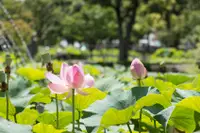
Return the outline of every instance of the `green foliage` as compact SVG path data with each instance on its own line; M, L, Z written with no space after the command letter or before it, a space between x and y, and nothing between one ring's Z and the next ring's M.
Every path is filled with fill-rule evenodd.
M159 58L157 57L163 58L161 57L166 58L174 58L174 59L178 58L179 59L184 57L187 58L191 58L193 57L189 57L185 56L188 54L184 52L185 51L174 49L176 48L161 48L157 50L156 50L154 54L153 53L152 58Z
M191 81L195 78L187 75L181 74L173 74L167 73L169 74L164 74L163 79L164 79L176 85L182 84L186 82L187 82Z
M14 133L12 132L19 133L24 133L22 132L27 133L32 133L32 127L30 125L26 125L16 124L12 122L2 119L0 121L1 121L0 128L1 132L4 133Z
M0 112L6 114L6 98L4 98L0 97ZM9 99L9 115L15 115L16 111L15 107L10 101Z
M161 105L165 108L166 108L171 105L170 101L167 100L169 99L167 99L161 94L150 94L148 95L143 97L137 101L134 107L134 110L135 112L141 109L146 106L152 106L156 104L160 104Z
M101 72L99 69L91 65L84 65L83 69L84 67L84 72L87 73L88 73L94 76L100 76Z
M56 113L53 113L45 112L41 114L40 114L37 120L41 123L47 124L50 125L54 125L52 126L56 127ZM62 129L72 122L72 113L70 112L64 111L66 112L59 112L59 129ZM75 118L77 121L78 117L78 112L75 112Z
M89 94L86 96L85 96L78 94L75 96L75 108L79 111L81 111L87 108L93 103L98 100L100 100L104 98L105 98L106 95L107 94L95 88L87 88L83 90L85 92ZM72 99L70 98L71 99L67 99L66 102L69 102L67 103L72 104Z
M44 77L45 71L40 69L37 69L29 67L24 67L26 68L19 68L17 71L18 74L25 77L26 78L30 80L34 80L32 81L36 80L40 80L45 78Z
M195 111L200 112L200 109L198 105L200 98L199 96L191 96L193 97L189 97L184 99L177 104L177 106L179 106L191 109Z
M75 119L80 121L80 126L79 131L91 133L92 131L101 133L105 129L109 130L109 132L128 132L127 123L129 123L133 132L138 132L139 113L142 108L142 130L145 132L163 133L165 129L167 133L170 132L168 127L172 127L180 131L191 133L200 129L198 126L199 117L196 116L200 111L198 104L199 103L200 87L199 83L200 79L199 75L191 75L168 73L150 76L142 81L142 86L138 87L136 81L132 79L129 70L119 65L115 65L114 68L89 65L84 65L84 72L95 76L95 87L91 88L84 88L83 91L89 94L85 96L78 94L75 95L75 109L76 107ZM44 78L33 80L33 78L27 78L25 79L20 76L16 76L13 73L10 83L9 93L11 102L9 102L9 119L14 122L17 121L18 124L32 125L33 129L30 127L31 130L37 133L42 132L63 132L70 131L70 127L72 122L71 102L71 98L63 99L69 94L67 93L58 95L59 111L59 126L56 130L57 119L56 121L55 95L50 93ZM2 118L6 118L6 98L0 97L1 106L0 115ZM57 75L59 72L60 66L62 62L57 61ZM35 71L39 70L41 73L46 72L42 69L34 69ZM25 70L29 73L33 71L33 68ZM6 132L7 128L1 130ZM156 124L156 128L155 129L154 120ZM33 75L38 74L34 72ZM30 130L26 128L23 130Z
M80 3L79 2L79 6L81 6L79 12L74 12L73 14L63 17L65 18L61 21L64 27L63 34L67 37L71 39L82 41L85 41L89 43L96 43L102 39L113 38L113 36L116 36L116 33L114 32L116 28L116 23L113 21L112 21L114 18L114 12L109 8L105 8L98 5L92 5L85 3L84 4ZM70 27L74 27L75 28L70 28ZM95 31L94 29L95 26Z
M26 40L24 41L29 42L31 41L31 37L33 33L33 29L31 28L30 24L25 21L22 19L18 19L14 21L14 22L19 29L20 34L22 34L22 37ZM11 39L13 38L15 42L18 46L21 45L23 45L15 30L14 29L14 28L10 22L9 21L5 21L3 22L6 32L12 37ZM20 49L23 50L25 49Z
M61 129L63 130L58 130L56 129L51 125L40 123L39 123L33 126L33 132L36 133L62 133L66 130Z
M169 124L171 124L175 126L175 127L181 131L184 131L188 133L192 133L195 129L196 125L195 127L194 112L194 111L190 109L180 107L176 107L171 115L169 122Z
M132 114L132 109L133 107L131 106L127 108L122 110L118 110L114 108L111 108L106 111L102 117L101 122L101 126L103 126L105 128L109 126L114 125L123 124L129 122L130 118L131 120Z
M17 119L18 124L22 124L31 125L35 124L36 120L39 115L39 114L36 110L32 109L27 109L29 108L26 109L22 112L18 113L16 117Z
M42 93L37 93L37 94L33 96L29 102L29 104L34 103L40 102L41 103L46 103L46 104L51 102L51 100L50 96L46 95Z

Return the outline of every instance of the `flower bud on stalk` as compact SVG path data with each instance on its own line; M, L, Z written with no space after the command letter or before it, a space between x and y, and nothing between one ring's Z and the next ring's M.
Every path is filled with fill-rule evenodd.
M147 77L147 71L142 62L137 58L135 58L132 62L130 67L131 73L134 79L139 80L143 79Z
M6 82L2 82L1 85L1 91L4 92L8 90L8 86Z
M9 120L9 96L8 92L9 88L9 82L11 70L11 67L10 67L12 60L10 56L11 55L6 55L5 62L5 73L7 77L6 80L7 78L7 83L3 83L2 86L2 91L5 91L6 101L6 119Z
M141 80L147 77L147 71L142 62L137 58L135 58L132 62L130 67L131 73L134 79L138 81L138 86L141 87ZM142 108L140 109L139 124L139 133L143 132L142 131L142 125L141 127L142 119Z
M11 71L11 70L10 66L6 66L5 69L5 73L9 75L10 75Z
M53 64L51 62L51 57L49 53L45 53L47 54L43 54L42 57L42 64L46 64L46 68L48 72L52 72L53 74Z
M52 72L53 74L53 64L50 62L46 64L46 68L48 72Z
M7 83L5 81L5 73L2 71L0 71L0 83L1 81L0 88L2 92L5 92L8 88Z
M6 55L5 62L5 73L9 76L10 76L11 70L10 66L12 61L11 57L9 56L11 55Z
M47 54L43 54L42 57L42 63L43 65L46 64L46 68L48 72L53 73L54 73L53 66L53 64L51 62L51 57L49 53L45 53ZM57 94L55 94L56 106L56 128L59 128L59 111L58 102L58 98Z

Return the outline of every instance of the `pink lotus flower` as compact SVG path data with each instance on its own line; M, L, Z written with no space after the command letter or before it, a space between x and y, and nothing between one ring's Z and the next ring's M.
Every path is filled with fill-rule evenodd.
M132 62L130 68L132 75L134 79L144 79L147 75L147 71L142 62L137 58L135 58Z
M68 92L68 96L66 97L70 97L72 94L72 89L75 89L77 93L84 95L87 95L87 93L82 91L83 88L92 87L94 84L94 78L90 75L88 74L86 75L85 76L82 68L76 64L72 66L68 66L67 64L63 63L61 67L60 74L59 78L57 75L53 74L50 72L46 73L46 75L45 75L48 80L52 82L48 84L48 87L52 93L58 94L62 94L66 92Z

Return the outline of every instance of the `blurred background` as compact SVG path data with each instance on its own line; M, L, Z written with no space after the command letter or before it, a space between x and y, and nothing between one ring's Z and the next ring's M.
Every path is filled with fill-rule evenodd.
M92 64L97 64L113 66L114 64L119 63L128 66L133 58L138 57L143 61L149 70L156 71L166 71L196 73L199 72L200 48L200 0L0 0L0 62L3 62L5 53L11 54L16 60L22 64L32 61L40 61L40 56L45 53L49 52L55 60L81 61Z

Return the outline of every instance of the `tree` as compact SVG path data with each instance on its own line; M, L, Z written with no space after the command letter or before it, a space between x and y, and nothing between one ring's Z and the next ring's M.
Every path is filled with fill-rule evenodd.
M126 62L128 58L128 53L129 45L131 42L132 28L135 23L137 10L139 6L139 0L85 0L92 3L101 4L102 6L106 6L110 7L115 11L118 28L118 35L120 42L119 48L120 52L119 59L120 62Z
M73 6L81 5L79 11L72 11L72 13L68 15L66 15L62 21L63 29L63 37L67 38L69 41L73 42L74 40L77 41L83 41L88 43L90 48L95 48L95 44L100 43L101 43L102 40L107 39L112 40L110 39L116 38L116 33L115 31L117 26L113 19L115 19L113 10L109 8L103 7L99 5L92 5L84 3L77 3Z
M27 9L28 7L31 12L33 17L31 21L32 21L32 26L35 31L37 39L37 44L42 45L52 45L56 43L59 36L59 31L61 28L61 26L60 21L62 20L64 12L63 13L60 6L58 6L60 1L46 0L26 0L25 2L25 6Z

